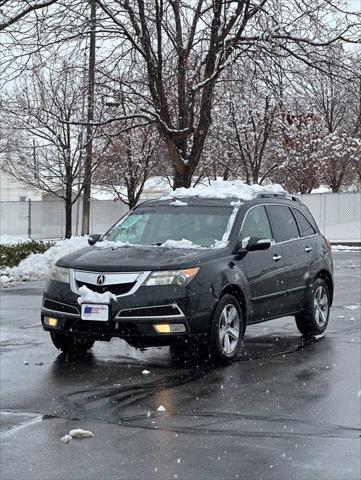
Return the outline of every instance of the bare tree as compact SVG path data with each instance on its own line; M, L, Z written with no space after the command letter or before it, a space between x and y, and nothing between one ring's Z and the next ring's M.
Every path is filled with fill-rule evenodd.
M199 0L191 4L185 4L177 0L167 2L162 0L130 2L126 0L108 1L97 0L100 7L108 18L123 40L122 52L126 45L131 51L133 62L128 79L124 78L124 86L148 103L146 108L135 109L134 114L140 118L145 117L156 123L167 148L174 170L174 187L190 186L193 176L200 161L205 143L211 125L215 85L228 65L241 56L256 56L262 54L271 57L291 56L299 61L321 67L324 60L324 52L338 41L359 41L359 17L342 11L336 0L321 1L311 6L305 2L290 1L285 5L278 1L260 0L256 2L245 0L230 2L223 0ZM326 19L334 13L338 19L337 26L331 27ZM138 70L134 69L134 63L138 64Z
M13 95L8 98L3 107L2 126L7 135L6 151L2 156L2 168L24 183L44 191L53 193L64 201L66 218L65 237L70 237L72 233L72 206L82 193L86 179L81 170L82 157L86 144L83 133L83 127L74 126L73 122L82 120L84 105L84 90L81 76L75 65L63 61L42 70L35 70L32 76L23 80ZM95 162L92 171L97 167Z
M30 14L38 10L44 9L50 6L59 0L48 0L38 1L30 2L32 1L12 0L0 0L0 11L1 15L0 24L0 31L4 30L8 28L12 25L18 22L22 19L26 17Z
M158 173L161 166L161 160L159 140L159 136L156 130L151 127L145 127L131 128L128 121L129 129L125 130L125 124L121 125L113 124L106 129L104 133L107 143L107 147L99 155L98 161L99 167L95 173L94 182L105 187L116 195L118 199L127 204L131 209L137 204L142 193L146 182L150 175L155 172L156 166Z

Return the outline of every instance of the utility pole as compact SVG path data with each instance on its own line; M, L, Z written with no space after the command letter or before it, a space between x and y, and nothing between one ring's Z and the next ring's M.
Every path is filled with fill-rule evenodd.
M82 221L82 235L89 234L90 212L91 183L92 163L93 139L93 125L92 125L94 118L94 96L95 74L95 58L96 36L96 0L90 0L90 32L89 55L88 82L87 107L86 149L86 154L84 164L84 181L83 198Z

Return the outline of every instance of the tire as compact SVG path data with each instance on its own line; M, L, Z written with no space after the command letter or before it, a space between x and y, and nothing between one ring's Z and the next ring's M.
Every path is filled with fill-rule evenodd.
M220 300L213 314L209 341L210 353L213 357L224 362L233 360L237 355L241 345L245 329L244 317L239 302L233 295L225 294Z
M299 331L305 336L312 336L324 333L328 325L330 312L331 298L329 288L326 281L322 278L316 278L309 292L305 309L295 316L296 324Z
M53 343L56 348L64 353L69 355L73 357L80 357L85 356L87 352L91 349L95 342L94 340L84 337L78 337L72 336L57 332L49 332Z

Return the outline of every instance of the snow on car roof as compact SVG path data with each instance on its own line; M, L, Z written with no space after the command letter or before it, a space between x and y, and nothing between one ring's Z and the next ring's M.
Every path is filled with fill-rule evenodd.
M280 184L272 184L263 186L259 185L248 185L239 180L229 181L214 180L208 185L198 184L197 186L189 188L179 188L161 197L160 200L164 200L185 197L190 198L192 197L214 199L237 199L241 201L249 201L255 198L260 194L282 194L287 193Z

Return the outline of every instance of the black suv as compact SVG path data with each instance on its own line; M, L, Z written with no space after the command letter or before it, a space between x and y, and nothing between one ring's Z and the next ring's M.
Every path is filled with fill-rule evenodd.
M236 198L204 198L191 196L156 200L143 203L127 214L104 235L95 235L89 238L90 246L61 258L51 272L44 294L41 319L44 329L49 331L55 346L62 351L75 354L85 353L98 340L108 341L113 337L123 338L132 346L140 347L170 345L173 350L180 351L190 345L199 347L204 344L214 356L224 360L235 358L238 351L247 325L294 314L298 329L304 335L320 335L326 330L333 297L333 265L330 244L321 234L310 212L295 196L276 194L258 194L252 201L241 201Z

